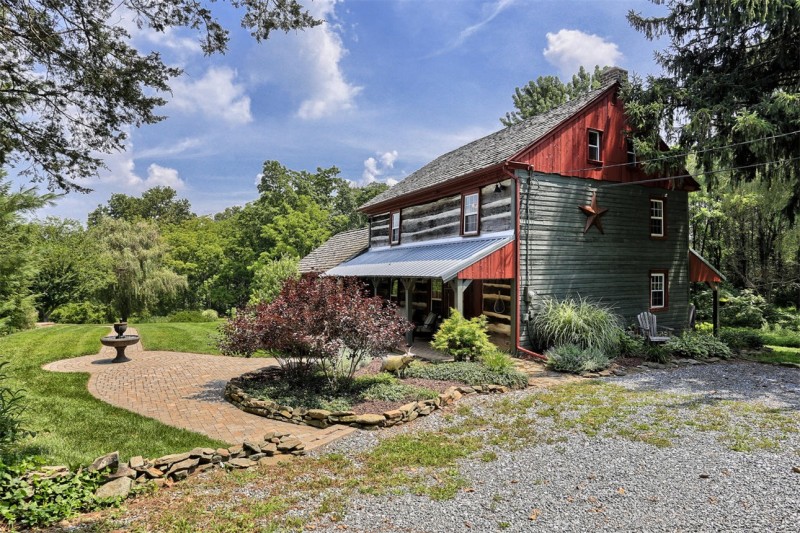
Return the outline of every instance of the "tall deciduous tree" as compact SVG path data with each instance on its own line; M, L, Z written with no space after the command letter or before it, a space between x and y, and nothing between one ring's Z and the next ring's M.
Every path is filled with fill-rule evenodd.
M635 79L623 93L629 118L636 131L636 148L640 160L652 160L645 169L679 172L685 165L684 153L695 152L700 170L709 171L731 168L730 176L734 183L756 180L786 182L793 188L784 207L790 219L800 210L800 179L798 160L800 154L800 95L800 2L789 0L738 1L722 0L668 0L665 16L645 17L633 11L628 14L629 23L649 39L668 38L670 46L655 57L665 70L665 75L649 77L645 82ZM666 133L668 142L673 144L672 153L664 153L658 133ZM710 187L716 184L715 174L708 174ZM661 5L664 0L651 0Z
M187 0L0 0L0 165L25 161L24 172L39 180L47 179L51 188L85 190L76 180L95 174L102 164L99 154L123 149L127 127L158 122L162 118L155 109L165 102L157 93L169 91L169 80L181 73L180 69L166 66L158 52L143 53L132 45L123 19L130 18L139 26L162 32L181 27L199 31L201 47L206 54L225 52L229 36L206 2ZM267 39L274 30L291 31L320 24L295 0L228 0L232 6L243 11L241 23L257 41Z
M157 227L153 224L143 221L133 222L104 218L93 230L105 248L106 259L113 275L113 281L109 287L106 296L118 313L122 321L126 321L132 314L144 312L158 304L161 299L174 297L180 291L187 287L186 278L175 273L164 266L166 249Z
M522 87L517 87L512 98L516 111L507 113L500 120L506 127L531 117L542 114L569 101L574 98L594 89L599 88L602 69L596 65L592 74L588 73L582 65L577 73L572 76L571 81L565 83L555 76L541 76Z
M160 225L167 224L178 224L195 216L191 211L191 205L187 199L178 199L176 190L167 186L157 186L143 192L140 198L120 193L112 194L106 206L100 205L88 215L88 226L96 225L103 217L108 217L130 221L143 220L154 221Z

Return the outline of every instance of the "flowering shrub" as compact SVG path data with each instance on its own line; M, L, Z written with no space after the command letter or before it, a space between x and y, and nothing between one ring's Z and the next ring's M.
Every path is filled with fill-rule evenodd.
M220 347L223 354L249 357L259 350L267 351L277 358L287 375L301 377L313 368L320 368L335 388L341 379L350 380L361 363L386 351L403 342L405 333L414 326L397 315L393 304L378 297L367 297L363 285L356 279L311 276L297 280L288 280L276 298L270 303L260 303L248 306L222 326Z

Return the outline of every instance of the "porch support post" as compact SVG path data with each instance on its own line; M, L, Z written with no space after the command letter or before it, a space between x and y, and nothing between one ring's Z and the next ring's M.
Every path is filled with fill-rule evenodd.
M413 288L415 284L415 280L408 278L403 278L401 281L405 290L405 303L406 317L409 323L412 321L413 314L412 303L412 296ZM412 329L406 333L406 343L409 347L414 343L414 330Z
M712 282L711 286L712 290L712 311L713 333L715 337L719 337L719 330L720 326L719 321L719 297L718 284Z
M472 280L455 279L451 282L453 285L455 302L455 307L460 314L464 315L464 292L469 286L472 282Z
M371 283L373 290L373 296L377 296L378 293L377 293L380 282L380 278L374 277L372 278L371 279Z

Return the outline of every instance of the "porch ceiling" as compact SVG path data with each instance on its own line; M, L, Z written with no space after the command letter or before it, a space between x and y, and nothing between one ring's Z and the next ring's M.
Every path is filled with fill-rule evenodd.
M455 279L459 272L513 241L513 235L499 235L490 237L467 238L446 242L416 244L372 249L363 254L327 271L326 275L339 276L413 278L440 278L445 282Z

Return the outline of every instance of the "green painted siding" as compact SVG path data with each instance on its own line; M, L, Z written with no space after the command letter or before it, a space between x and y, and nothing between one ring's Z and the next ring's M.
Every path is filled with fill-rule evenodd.
M649 309L649 275L651 270L668 270L669 309L657 313L660 324L680 329L684 327L688 317L688 193L638 185L608 187L610 183L585 179L533 173L529 179L526 172L518 171L521 177L520 214L521 287L533 289L533 301L520 303L523 318L536 311L537 305L544 297L581 296L613 306L628 324L633 324L638 313ZM667 236L664 240L650 239L650 198L665 199ZM604 235L595 226L583 233L587 217L578 207L590 203L593 190L597 192L598 206L609 210L602 217ZM523 327L520 336L522 346L529 346L527 328Z

